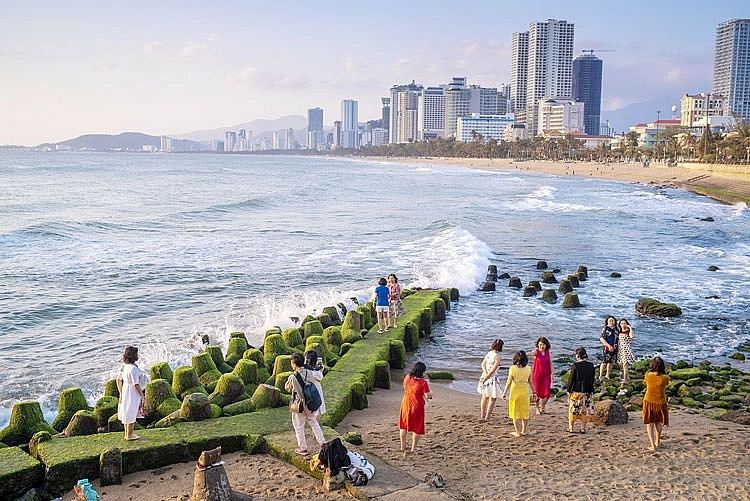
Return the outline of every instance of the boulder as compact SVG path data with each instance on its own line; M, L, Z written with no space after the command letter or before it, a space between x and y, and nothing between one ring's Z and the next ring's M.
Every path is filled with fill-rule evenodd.
M150 370L150 380L162 379L166 380L171 386L173 379L173 372L169 365L165 362L160 362L153 365Z
M525 287L523 293L523 297L532 297L537 295L537 290L534 286L530 285Z
M549 284L558 283L558 282L553 272L549 271L545 271L543 272L542 273L542 282L545 283Z
M235 374L229 373L221 376L217 383L215 391L209 397L210 403L221 407L241 400L246 398L244 382Z
M341 333L341 328L337 326L332 326L325 329L322 335L323 341L327 348L336 353L343 342L343 339Z
M548 268L548 265L546 261L541 260L536 263L536 269L539 270L544 270Z
M149 421L156 421L170 414L181 407L181 401L176 396L171 386L167 380L163 379L156 379L151 381L146 385L145 392L145 410L148 417Z
M362 437L360 433L352 432L346 432L342 437L343 441L350 443L354 445L362 445L363 441Z
M0 441L6 445L10 446L27 445L34 434L41 431L45 431L53 435L58 432L45 421L39 402L34 401L27 401L14 403L8 425L0 431Z
M508 286L511 287L519 289L523 288L522 283L520 277L510 277Z
M565 294L574 290L570 280L566 279L564 279L560 281L560 284L558 288L558 292Z
M594 404L594 413L601 421L604 425L614 425L627 424L628 420L628 414L624 405L614 400L604 400Z
M253 404L254 402L256 409L280 407L281 401L281 396L279 388L266 384L260 384L252 395Z
M202 393L196 393L186 396L179 410L179 417L188 421L198 421L207 419L211 417L211 404L207 396Z
M567 278L573 288L577 288L580 287L580 281L577 275L568 275Z
M61 432L66 428L75 413L81 410L91 410L82 391L80 388L70 388L61 392L58 403L58 414L51 424L54 429Z
M75 413L66 428L64 429L63 434L67 437L93 435L98 433L98 422L96 414L94 412L87 410L80 410Z
M577 294L570 292L565 295L562 306L565 308L577 308L582 306L580 302Z
M199 381L197 373L192 367L186 366L182 366L175 369L172 386L173 392L178 399L182 399L189 394L198 392L203 393L207 393L203 384Z
M612 278L620 278L622 277L621 273L614 271L610 274L611 279Z
M714 265L712 265L707 268L708 271L718 271L719 269L720 268Z
M681 315L682 313L681 309L676 305L667 303L662 303L652 298L644 297L637 301L635 308L637 312L645 316L654 317L676 317Z
M488 292L495 291L496 289L496 285L494 281L486 281L482 287L481 291Z
M109 379L105 384L105 389L104 396L113 396L119 399L119 392L116 379Z
M304 338L306 339L311 336L322 335L324 328L322 323L319 320L315 319L304 324Z
M543 288L540 281L536 280L530 280L528 286L532 286L535 287L538 292L540 292L544 289Z
M554 289L544 289L542 295L542 300L548 303L555 303L557 300L557 295Z
M342 321L341 316L337 307L332 306L328 306L323 308L323 313L327 314L333 325L337 326L341 325Z
M495 265L490 264L489 266L488 264L488 274L491 274L497 276L497 266Z
M744 425L750 425L750 412L747 410L730 410L718 417L719 420L731 422Z
M292 347L298 347L304 345L304 340L303 333L300 329L292 327L285 329L282 333L282 337L287 345L287 346Z
M254 384L258 382L258 367L256 361L243 358L237 362L233 371L233 374L237 375L242 381L244 385Z
M499 278L497 279L509 279L512 277L506 272L505 272L497 277Z
M270 368L272 367L277 356L284 355L290 355L292 351L288 345L285 342L281 333L268 335L265 339L263 350L265 366Z

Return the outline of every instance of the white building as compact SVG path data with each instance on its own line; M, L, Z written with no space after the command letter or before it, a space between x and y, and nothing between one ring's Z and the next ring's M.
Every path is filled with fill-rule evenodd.
M541 133L547 131L557 131L564 134L576 131L581 133L585 131L584 108L584 103L568 99L544 99L539 101L538 120L538 132Z
M457 124L456 140L462 142L470 142L474 141L476 136L481 135L484 141L494 138L498 141L506 140L506 131L508 126L514 124L514 116L484 115L476 113L469 116L458 117Z
M713 81L713 92L726 98L727 115L750 119L750 19L735 19L720 24L717 28L716 35L715 55Z
M419 114L420 100L423 90L423 86L416 84L413 80L411 84L394 86L390 91L390 100L389 117L390 121L389 134L389 140L391 144L396 144L413 142L420 139L419 120Z
M341 114L342 118L342 137L341 144L343 148L347 149L359 147L357 139L358 133L358 102L350 99L342 100L342 110Z
M694 127L696 122L705 117L726 116L725 99L721 94L704 93L693 95L685 94L681 99L681 126L686 127Z
M437 87L428 87L424 89L419 96L418 113L418 138L421 140L428 140L440 137L445 137L445 105L446 99L445 86L439 86Z

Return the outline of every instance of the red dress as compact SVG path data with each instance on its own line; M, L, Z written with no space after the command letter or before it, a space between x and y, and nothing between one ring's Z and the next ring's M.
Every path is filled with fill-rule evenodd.
M421 435L425 435L425 407L424 394L430 392L429 386L426 380L422 378L414 378L407 374L403 382L404 392L404 396L401 403L399 421L399 429L403 429Z
M549 350L545 350L543 355L539 349L535 349L535 356L533 364L532 379L537 396L542 399L550 397L551 377L551 366L550 359L551 355Z

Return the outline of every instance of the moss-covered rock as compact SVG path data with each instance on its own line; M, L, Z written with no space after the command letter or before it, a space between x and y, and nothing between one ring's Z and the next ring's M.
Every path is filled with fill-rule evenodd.
M151 421L155 421L160 419L180 408L181 402L176 396L169 382L164 379L156 379L151 381L146 385L145 392L145 411ZM171 401L169 405L162 406L167 400Z
M481 291L486 292L494 292L496 289L496 283L493 281L486 281L481 288Z
M360 433L352 432L348 432L341 436L344 441L353 445L362 445L363 443L362 437Z
M119 392L116 379L109 379L105 384L105 389L104 396L112 396L119 399Z
M735 352L728 357L735 360L744 361L745 361L746 358L744 354L739 352Z
M390 366L388 362L381 360L374 363L374 386L377 388L390 389L391 383Z
M0 442L10 446L27 445L33 435L40 431L45 431L54 434L58 432L45 421L39 402L33 401L27 401L14 403L8 425L0 431Z
M179 410L179 415L181 419L188 421L198 421L208 419L211 417L211 403L206 395L202 393L195 393L185 397Z
M256 409L271 408L279 407L281 403L281 394L279 388L271 385L261 384L256 389L252 396L252 400L255 405Z
M576 274L577 275L582 273L584 277L584 278L588 278L588 270L587 266L579 265L577 269Z
M537 289L533 286L530 285L525 287L523 293L523 297L533 297L537 295Z
M102 487L110 485L118 485L122 483L122 451L117 447L112 446L105 449L100 455L100 484Z
M107 423L107 430L110 432L120 432L124 431L124 427L122 423L119 419L117 413L116 413L110 417Z
M450 372L444 371L436 371L434 372L428 372L428 376L430 380L453 380L455 379L454 375Z
M446 320L446 311L447 309L445 301L441 298L436 298L434 302L434 308L435 314L434 319L437 321L442 321Z
M284 341L288 347L300 347L304 344L303 333L297 328L292 327L284 330L282 334Z
M544 283L549 284L553 284L558 283L558 281L552 271L544 271L542 272L541 281Z
M216 369L223 373L228 373L232 371L233 367L226 363L225 359L220 346L207 346L205 350L211 357L214 363ZM203 374L199 373L199 377Z
M577 308L582 306L579 299L577 293L570 292L565 295L563 302L563 308Z
M198 392L207 394L205 386L199 381L197 373L192 367L186 366L182 366L175 369L172 386L173 391L177 398L181 399L190 394Z
M683 406L693 408L702 408L704 405L700 402L690 397L684 397L680 399L680 402Z
M558 292L562 293L564 294L572 291L573 289L572 282L568 279L562 279L558 287Z
M621 273L620 273L616 271L612 271L610 275L611 278L620 278L622 277Z
M117 413L118 403L118 398L110 396L102 396L96 403L94 407L94 412L97 417L97 424L99 428L106 428L109 418Z
M577 275L569 275L568 274L567 279L570 283L570 284L573 288L577 288L580 287L580 281Z
M91 410L82 391L80 388L69 388L60 393L58 404L58 414L51 424L54 429L60 432L64 430L70 421L74 414L80 410Z
M419 328L420 326L420 337L426 337L430 335L432 331L432 309L429 307L425 307L421 309Z
M150 372L150 380L162 379L166 380L171 386L173 379L173 372L169 365L165 362L158 362L151 367Z
M276 357L283 355L289 355L293 352L285 342L281 334L273 334L266 337L264 341L264 346L263 350L265 367L272 368Z
M232 373L221 375L217 383L215 391L209 397L210 403L223 407L246 398L244 384L238 376Z
M688 368L675 370L670 371L668 374L671 380L679 380L686 381L690 379L697 378L702 380L711 381L711 376L707 372L699 367L692 367Z
M42 463L22 450L18 447L7 447L0 449L0 499L15 499L21 496L32 486L41 484L44 479L44 468Z
M342 342L352 344L362 339L361 331L364 327L364 323L362 319L362 315L356 310L349 310L346 314L344 321L341 327Z
M225 358L225 362L232 367L236 367L237 362L243 358L244 353L248 350L249 346L246 338L243 332L237 332L231 334L229 339L227 353Z
M339 357L327 347L322 336L312 336L307 338L304 350L306 352L310 350L314 350L327 366L334 366L337 361L338 361Z
M339 351L339 355L343 357L351 348L353 346L351 343L345 342L346 343L342 343L342 344Z
M319 320L315 319L308 322L304 325L304 338L306 339L311 336L317 336L322 335L324 328L322 324Z
M214 371L218 370L214 361L211 355L207 350L205 352L195 355L191 359L192 363L192 367L199 378L203 374L209 371Z
M233 371L233 374L237 375L242 381L245 386L257 383L258 381L258 367L256 361L243 358L237 362Z
M247 398L228 405L225 405L222 409L223 415L230 416L246 413L253 412L255 411L255 405L252 398Z
M342 321L338 308L333 306L323 307L323 312L327 315L334 325L337 326L341 325Z
M287 373L292 371L291 360L291 355L281 355L276 357L273 368L272 375L274 376L281 373Z
M635 308L637 312L645 316L654 317L673 317L680 316L682 312L681 308L673 304L660 302L652 298L644 297L637 301Z
M94 412L87 410L80 410L75 413L67 426L63 432L66 437L92 435L98 433L98 422L96 414Z
M546 302L551 304L556 302L557 300L557 295L554 289L544 289L542 294L542 298L541 299Z
M405 346L403 342L399 340L393 340L390 342L390 346L388 362L392 368L402 369L405 367L406 357L406 351Z
M519 289L523 288L522 287L522 283L520 277L514 276L509 279L508 287Z

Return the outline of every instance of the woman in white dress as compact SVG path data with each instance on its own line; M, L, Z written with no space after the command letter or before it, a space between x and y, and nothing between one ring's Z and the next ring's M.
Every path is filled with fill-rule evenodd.
M482 373L477 390L482 395L480 406L480 421L488 421L494 408L497 399L502 393L501 385L503 383L500 377L499 369L501 360L500 353L502 351L504 343L501 339L495 339L491 345L491 349L484 357L482 363Z
M129 345L125 350L123 356L123 364L117 377L117 384L119 392L118 415L118 419L123 423L125 432L124 440L136 440L141 437L133 433L134 427L141 403L145 399L141 385L142 372L135 363L138 359L138 349Z
M636 360L632 347L632 340L634 336L634 332L627 319L624 318L619 321L618 350L618 361L621 365L623 378L621 382L626 383L630 381L629 376L629 365L633 364Z

